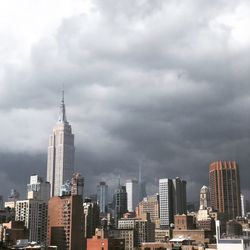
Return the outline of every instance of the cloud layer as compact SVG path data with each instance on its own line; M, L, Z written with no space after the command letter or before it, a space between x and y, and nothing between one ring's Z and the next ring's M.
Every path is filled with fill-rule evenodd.
M157 191L158 178L179 176L188 180L189 200L197 200L199 188L208 182L208 166L212 161L222 159L230 160L234 159L239 162L242 182L242 188L247 196L250 188L247 178L248 174L250 140L249 135L250 78L249 71L250 34L247 28L250 24L250 5L248 1L224 0L214 2L187 0L173 1L127 0L60 1L52 7L45 17L49 1L38 1L41 6L37 8L32 1L28 1L17 17L15 10L6 15L6 24L0 26L1 43L0 48L0 97L1 135L0 156L1 190L5 195L11 185L24 190L30 174L36 172L46 175L46 156L48 137L57 118L61 84L65 84L67 112L68 119L72 125L76 138L76 167L86 178L86 193L95 193L97 181L106 180L110 187L115 187L119 173L123 181L138 175L138 165L142 165L144 178L148 184L148 193ZM14 9L18 9L17 1L11 1ZM11 17L15 17L16 26L10 24Z

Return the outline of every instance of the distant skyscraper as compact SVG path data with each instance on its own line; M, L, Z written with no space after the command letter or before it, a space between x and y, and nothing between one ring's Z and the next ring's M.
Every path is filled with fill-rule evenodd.
M107 211L108 190L108 184L107 186L105 182L100 182L98 186L97 187L97 201L99 205L100 209L100 213L101 213L105 214Z
M200 210L204 210L208 208L210 205L210 193L208 187L204 186L203 186L200 191Z
M50 194L50 184L49 182L45 182L40 176L36 175L32 175L30 178L30 182L31 183L27 184L27 199L41 200L47 202L48 202Z
M62 186L66 180L70 180L72 176L74 169L74 154L75 150L74 145L74 136L72 133L71 126L68 122L66 118L65 106L64 101L64 96L63 94L60 108L60 112L59 119L56 125L53 130L53 132L49 139L48 153L47 166L47 180L51 185L51 189L50 196L58 196L60 193L61 184Z
M138 181L136 180L127 180L126 183L127 201L127 208L128 212L134 212L137 205L138 205L139 201L139 188Z
M174 215L177 214L186 214L187 211L186 206L186 181L184 180L182 180L178 177L176 177L176 178L172 180L173 186L173 190L172 188L173 193Z
M122 219L123 214L127 212L127 195L126 188L125 186L121 186L119 182L119 184L118 188L115 192L114 197L114 212L115 224L117 227L118 223L118 221L121 217Z
M177 178L172 180L167 178L159 180L159 186L160 208L160 227L163 229L169 228L170 224L174 222L174 215L179 214L185 214L186 212L186 181L182 180L181 179L177 177Z
M245 207L246 209L245 198L243 194L242 193L241 196L241 213L242 217L245 217L246 215L246 210Z
M146 187L145 183L142 179L142 172L141 165L139 165L139 176L138 180L139 190L139 201L142 201L144 197L148 196L147 195L146 191Z
M211 202L211 206L218 211L227 215L228 219L232 219L237 217L241 215L240 186L239 167L235 161L217 161L210 164L209 173L209 178Z
M173 202L172 204L173 197L173 193L172 188L173 190L173 184L171 179L166 178L164 179L159 179L159 187L160 207L160 227L163 229L165 229L169 227L172 222L173 224L174 219Z

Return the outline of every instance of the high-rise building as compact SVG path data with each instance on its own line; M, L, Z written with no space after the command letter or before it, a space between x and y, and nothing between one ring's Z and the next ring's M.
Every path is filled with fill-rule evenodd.
M207 186L203 186L200 191L200 210L204 210L208 208L210 205L210 194L209 190Z
M186 212L186 181L182 180L181 179L177 177L177 178L172 180L167 178L161 179L159 181L159 186L160 208L160 227L163 229L169 228L172 222L173 224L174 220L174 215L179 214L185 214Z
M173 190L173 197L174 211L174 215L177 214L186 214L187 211L186 206L186 181L184 180L182 180L178 177L174 178L176 179L172 179L173 187L172 192Z
M34 241L39 242L46 243L47 229L47 224L48 202L50 190L50 184L43 181L42 177L33 174L30 178L30 182L27 186L27 200L20 200L16 201L15 214L15 221L24 221L25 226L29 229L29 241Z
M174 216L173 206L172 202L173 198L172 185L173 187L172 180L170 179L167 178L163 179L159 179L159 187L160 207L160 227L163 229L165 229L169 227L172 222L173 224Z
M48 205L48 246L57 246L57 249L70 250L82 250L84 242L84 221L82 205L82 197L79 195L71 195L67 196L55 196L50 199Z
M16 203L15 220L18 221L24 221L24 223L27 229L29 229L29 241L34 241L44 243L46 242L47 224L47 217L48 207L47 202L41 201L43 200L37 200L30 199L26 200L18 200Z
M7 207L13 209L15 208L16 202L19 198L19 191L18 193L15 189L11 189L11 192L9 196L8 195L8 200L4 203L4 207L7 208Z
M74 173L72 178L71 181L71 195L79 195L83 196L84 181L84 177L82 177L80 173Z
M134 212L137 205L138 205L139 201L139 188L138 181L134 179L132 180L127 180L126 183L127 201L127 208L128 212Z
M97 201L99 205L100 209L100 213L104 214L107 213L107 208L108 196L107 198L108 194L108 185L106 185L106 183L102 181L102 183L101 181L97 187Z
M91 201L91 199L89 198L85 198L83 205L84 217L84 224L85 238L91 238L94 234L95 236L95 231L100 225L100 209L98 205L95 201Z
M142 176L142 172L141 165L139 165L139 176L138 180L139 192L139 201L142 201L144 197L148 196L147 195L146 190L146 185L144 180L143 182Z
M136 210L136 214L138 218L141 218L144 214L148 213L152 222L155 223L155 227L158 228L159 228L160 224L160 215L159 198L159 194L155 194L146 197L140 202Z
M235 161L217 161L210 164L209 171L209 179L210 189L211 203L211 207L226 215L228 219L232 219L237 217L241 215L240 186L239 167Z
M119 184L118 188L115 192L114 197L114 214L115 224L117 227L118 223L118 220L123 217L123 214L127 212L127 196L126 187Z
M50 195L50 183L43 180L43 178L37 175L32 175L30 178L30 182L31 183L27 184L27 199L41 200L47 202L48 202Z
M55 127L54 127L52 135L49 138L48 154L47 165L47 180L51 185L51 189L50 196L58 196L60 193L60 187L64 184L66 180L70 180L72 176L74 169L74 154L75 150L74 145L74 136L72 133L71 125L68 122L66 118L66 114L64 100L64 96L63 94L60 108L60 112L59 119Z

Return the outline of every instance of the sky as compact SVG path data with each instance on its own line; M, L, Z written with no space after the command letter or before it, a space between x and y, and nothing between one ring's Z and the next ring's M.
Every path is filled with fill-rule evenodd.
M66 0L0 0L0 157L0 194L7 198L11 188L17 188L25 198L25 190L31 174L46 176L46 169L48 138L58 118L62 86L64 84L67 117L75 135L76 157L76 168L85 178L85 195L95 193L98 181L106 181L112 191L117 186L119 175L122 183L131 178L137 178L140 164L143 178L147 184L147 193L157 192L159 178L171 178L180 177L187 180L188 201L198 200L200 187L208 184L208 168L210 163L217 160L236 160L240 166L241 186L243 194L250 198L249 170L250 160L250 30L250 2L246 0L219 0L215 1L197 0Z

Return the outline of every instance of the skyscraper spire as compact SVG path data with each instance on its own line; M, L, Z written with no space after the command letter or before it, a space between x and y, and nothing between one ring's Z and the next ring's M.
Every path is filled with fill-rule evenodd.
M67 122L66 115L64 100L64 88L62 91L62 98L60 106L60 112L58 121L62 123L66 123Z

